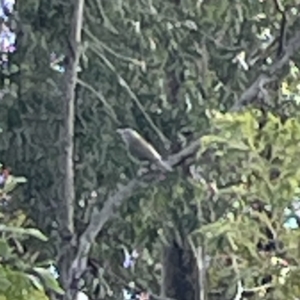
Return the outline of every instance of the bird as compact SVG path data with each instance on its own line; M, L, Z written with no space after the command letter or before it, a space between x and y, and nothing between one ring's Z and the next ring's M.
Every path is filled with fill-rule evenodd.
M121 137L128 149L131 155L136 158L140 161L147 161L153 163L158 166L161 170L169 172L173 171L172 167L165 161L163 160L161 156L156 149L141 136L138 132L131 128L120 128L116 130Z

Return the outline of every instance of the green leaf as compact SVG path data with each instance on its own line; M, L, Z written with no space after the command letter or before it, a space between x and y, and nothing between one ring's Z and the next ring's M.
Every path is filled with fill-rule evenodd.
M45 285L48 288L61 295L65 294L64 293L63 289L59 286L58 282L51 273L48 269L37 267L36 266L33 270L38 274Z
M44 288L42 284L40 279L37 277L31 274L26 274L26 275L30 281L31 281L35 288L36 288L41 291L44 291Z
M6 290L10 287L12 283L6 278L1 275L3 274L0 274L0 292L4 292L4 294Z
M14 190L17 185L17 184L24 183L27 181L25 177L20 177L8 176L4 187L3 190L4 193L8 193Z
M229 142L229 140L225 138L219 136L213 135L206 135L201 138L201 143L204 149L205 148L209 147L212 144L217 143L224 144L228 144Z
M25 234L27 234L31 236L36 237L36 238L46 242L47 240L48 242L48 238L39 230L34 228L27 228L29 229L25 229Z
M6 232L18 234L23 235L29 235L37 238L43 241L47 241L49 239L37 229L33 228L25 228L11 227L1 224L0 227L0 232Z
M11 250L11 249L8 244L6 240L2 239L0 239L0 257L4 259L7 259L10 255L12 251Z
M238 150L243 151L248 151L250 150L249 145L248 147L245 143L241 142L234 141L230 141L230 149Z
M27 181L28 180L24 177L14 177L15 182L18 183L26 183Z
M221 221L201 226L201 228L197 229L191 233L194 234L192 235L200 233L209 235L213 235L215 237L223 234L228 231L230 231L232 226L231 225L227 220L223 220Z

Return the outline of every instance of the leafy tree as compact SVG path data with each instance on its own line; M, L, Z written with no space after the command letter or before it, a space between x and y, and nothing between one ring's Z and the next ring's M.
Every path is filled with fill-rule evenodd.
M196 182L192 183L199 187L199 207L203 210L202 227L190 235L194 240L205 244L207 250L213 257L210 269L209 291L216 290L217 294L225 294L229 300L239 293L249 295L255 294L258 299L265 296L266 291L272 290L272 294L266 297L272 299L281 299L285 296L292 299L299 294L297 282L298 274L297 262L299 258L297 249L299 230L291 230L284 227L287 218L286 207L293 207L293 203L299 199L299 168L296 162L299 154L300 125L298 116L284 121L280 118L269 113L265 116L258 111L249 111L242 114L221 114L217 112L212 118L212 126L218 134L203 137L203 143L215 149L214 160L218 161L218 169L209 170L208 174L215 178L218 186L226 186L215 191L214 195L210 195L210 202L203 201L203 186ZM256 207L263 204L266 209L261 210Z
M226 220L224 238L217 228L232 208L240 192L234 192L234 201L228 200L236 184L244 184L245 177L248 185L241 205L247 206L250 193L260 187L258 199L282 210L292 199L289 194L278 204L263 196L265 186L259 187L260 181L252 181L249 164L256 152L257 148L233 149L223 139L239 145L251 134L265 147L260 154L263 160L289 168L288 161L273 162L267 154L278 129L268 128L270 111L281 123L297 116L296 101L299 93L297 87L300 39L297 1L245 1L241 2L221 1L145 1L137 2L89 1L84 4L84 13L80 8L84 3L74 0L67 3L53 1L18 1L16 15L12 17L18 25L18 48L10 60L18 69L8 75L10 92L1 103L1 124L5 130L1 143L0 153L6 162L29 179L17 204L36 228L41 228L50 238L48 247L39 246L44 258L55 257L59 267L60 278L66 291L66 299L79 289L87 289L91 297L113 297L132 281L137 289L149 292L153 297L164 296L180 299L211 297L222 298L225 292L229 300L239 285L250 288L255 277L259 281L264 272L254 276L238 275L240 260L235 264L235 257L229 257L228 234L238 223L240 231L232 231L243 238L233 253L243 258L247 267L263 269L268 274L260 259L253 261L256 254L256 235L241 226L249 223L253 228L264 227L266 220L254 221L238 207L235 214L240 222ZM136 177L137 169L130 161L114 130L121 126L130 126L141 132L175 167L176 171L165 178L151 172L140 178ZM241 109L252 104L261 112L264 125L249 132L244 122L255 122L255 118L248 114L226 115L233 122L223 121L223 126L231 124L229 129L215 128L208 113L212 110L224 112ZM205 253L213 260L222 250L229 261L220 272L213 263L208 269L209 277L197 264L200 260L204 266ZM140 254L133 273L122 267L124 248L131 252L134 248ZM200 137L215 133L219 140L203 153L199 149L203 142ZM230 184L228 195L217 194ZM216 234L216 239L208 239L208 229ZM266 166L254 174L269 171ZM82 30L80 26L82 13L84 17ZM280 225L277 213L272 215ZM239 125L246 130L240 134ZM81 38L74 34L83 31ZM30 240L31 248L37 246ZM253 168L260 165L256 160Z

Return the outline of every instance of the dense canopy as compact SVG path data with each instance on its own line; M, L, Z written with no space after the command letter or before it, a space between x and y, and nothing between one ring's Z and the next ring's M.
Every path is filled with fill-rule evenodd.
M1 31L0 39L1 59L0 113L0 195L0 300L37 299L125 299L189 300L300 299L299 272L300 123L300 37L299 0L246 0L242 1L174 0L108 1L98 0L44 1L40 0L12 1L7 0L0 3ZM172 171L166 172L150 164L141 164L134 153L142 155L143 149L130 152L116 131L121 128L132 128L154 147Z

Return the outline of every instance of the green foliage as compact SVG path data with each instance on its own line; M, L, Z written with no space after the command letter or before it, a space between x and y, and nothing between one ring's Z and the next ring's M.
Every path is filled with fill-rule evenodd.
M226 183L226 188L217 190L215 198L216 203L211 203L212 212L223 202L224 211L215 219L209 218L203 218L201 228L192 233L193 238L201 236L214 260L210 269L211 277L211 288L219 290L222 285L227 296L233 296L236 291L236 284L241 279L248 289L262 285L261 280L267 274L272 274L273 278L272 285L276 288L271 299L282 299L284 293L290 298L296 297L299 292L297 281L299 277L297 266L300 258L298 248L299 230L287 229L283 226L287 218L285 211L286 207L291 207L292 202L299 199L300 171L298 160L300 153L300 118L293 118L283 121L278 117L271 114L263 115L258 111L251 110L244 113L229 113L223 114L213 111L211 122L216 134L203 137L203 152L207 149L215 149L215 158L218 162L218 173L215 178L220 186ZM278 244L283 243L284 247L278 248L276 252L267 253L263 251L257 252L258 242L269 243L264 227L270 230ZM266 213L254 210L252 205L258 201L264 203L268 207L272 217L268 217ZM287 268L273 263L278 254L290 263ZM286 268L290 271L284 279L284 287L281 286L283 280L280 275ZM265 288L261 287L257 292L263 292Z
M10 193L16 188L18 184L26 182L25 177L17 177L9 174L4 177L4 182L0 191L2 197L1 204L3 213L0 216L0 299L7 300L31 299L49 299L45 293L45 288L60 294L64 293L48 269L35 266L36 254L25 251L24 247L24 243L29 236L44 242L48 241L47 237L35 228L28 228L22 227L24 220L24 214L15 215L12 219L10 215L5 209L8 205L7 200L12 201Z
M56 292L57 293L63 294L63 292L49 270L39 267L34 267L33 262L31 257L26 259L19 255L25 251L22 247L22 241L24 240L24 236L28 235L32 235L39 238L43 241L47 240L42 233L41 233L36 229L29 229L14 227L8 227L2 224L0 228L1 239L0 240L0 287L0 299L8 299L6 300L15 299L28 299L29 296L32 299L48 299L45 293L45 288Z
M48 299L48 298L43 291L37 291L31 284L29 276L22 272L14 271L7 267L0 266L1 282L0 295L0 299L10 300L11 299L28 299L29 296L32 299Z
M126 182L136 174L115 132L118 126L130 126L140 131L164 155L178 151L196 137L210 132L212 126L219 133L206 138L215 153L209 162L198 159L207 180L220 187L217 194L209 195L206 187L187 180L190 174L182 167L156 187L131 198L120 210L120 216L107 226L93 247L91 256L110 265L109 271L105 266L99 266L99 276L88 281L90 292L95 291L98 283L101 287L101 297L108 297L132 280L158 293L162 274L161 253L162 245L176 236L184 236L204 225L203 232L212 232L209 247L210 254L231 251L244 258L245 269L250 265L246 278L257 271L252 268L265 270L265 264L254 249L259 224L240 212L249 205L249 201L257 197L276 208L274 215L279 225L284 218L282 211L296 194L297 176L297 147L292 144L297 133L297 121L283 124L269 114L267 125L258 132L259 115L218 115L211 126L206 110L226 111L270 62L275 59L276 45L271 38L266 38L268 31L275 37L279 36L281 15L272 1L161 1L86 1L85 11L84 40L80 77L76 91L75 152L74 156L76 176L76 232L82 232L86 225L85 211L92 191L97 190L102 196L100 201L105 201L107 194L116 187L116 182ZM32 251L38 251L46 258L57 258L57 218L62 178L60 153L62 138L60 133L63 115L63 74L55 71L49 67L51 53L63 54L68 45L67 34L71 19L72 1L17 1L18 20L22 34L17 53L11 58L19 71L9 78L8 93L0 102L0 125L4 130L0 144L0 155L8 165L28 179L20 194L10 205L22 210L31 227L41 229L51 239L47 246L33 237L26 246ZM275 93L271 95L270 103L280 103L284 100L297 98L299 92L296 57L291 74L285 78L291 97ZM141 248L142 253L134 272L129 272L122 267L123 248ZM226 279L226 286L232 286L233 271L221 265L213 268L211 286L219 288L218 283ZM291 34L297 27L298 12L294 14L295 0L282 1L287 6ZM278 233L285 244L293 246L292 239L297 240L298 232L282 230ZM267 159L261 154L273 140L276 146L271 154L278 160ZM281 171L280 180L269 180L269 172L274 166ZM199 204L203 205L203 220L195 216L195 209ZM279 114L286 111L276 105L271 109ZM289 276L289 284L297 281L297 276ZM294 108L286 113L288 118L298 110ZM263 224L268 221L260 216Z

